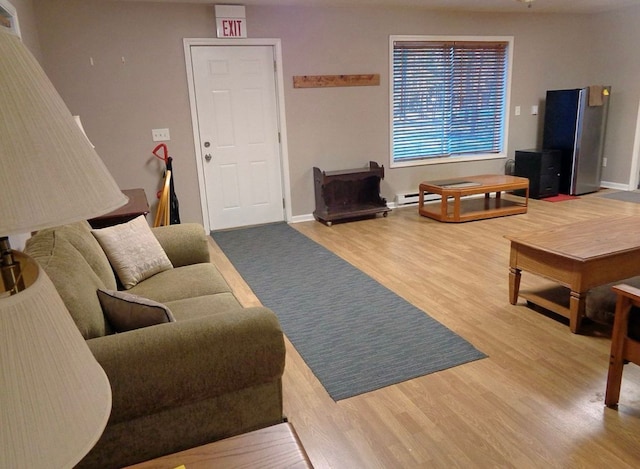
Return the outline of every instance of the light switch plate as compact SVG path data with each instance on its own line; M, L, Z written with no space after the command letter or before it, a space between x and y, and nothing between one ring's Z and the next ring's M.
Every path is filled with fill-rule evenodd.
M154 142L165 141L169 141L170 139L170 134L169 129L165 128L163 129L152 129L152 137Z

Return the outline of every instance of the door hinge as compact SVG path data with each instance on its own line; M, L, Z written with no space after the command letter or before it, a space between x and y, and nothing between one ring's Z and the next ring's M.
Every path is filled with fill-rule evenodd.
M281 143L281 134L282 133L278 132L278 143Z
M284 210L286 207L285 199L283 197L282 202L282 206Z
M277 72L277 61L274 60L273 63L274 68L274 72Z

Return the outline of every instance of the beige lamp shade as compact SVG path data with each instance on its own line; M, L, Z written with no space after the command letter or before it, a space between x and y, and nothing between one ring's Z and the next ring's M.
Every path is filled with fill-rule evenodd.
M92 144L87 136L80 118L80 116L76 115L73 116L76 123L81 130L88 142L92 148L95 148L95 145Z
M8 297L0 289L0 468L72 468L97 442L105 427L111 410L111 389L107 377L91 353L51 281L32 259L21 253L15 253L21 266L27 289Z
M119 188L38 63L18 37L0 28L0 236L8 236L95 217L111 211L125 204L127 200Z
M10 249L7 236L92 218L109 212L125 204L127 199L122 193L40 66L18 37L0 28L0 272L2 276L0 283L0 468L70 468L80 461L98 440L106 425L111 410L111 393L109 381L92 354L47 275L28 256Z

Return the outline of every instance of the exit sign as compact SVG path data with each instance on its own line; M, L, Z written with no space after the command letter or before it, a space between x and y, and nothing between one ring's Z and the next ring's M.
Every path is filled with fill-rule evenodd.
M246 19L242 18L217 18L217 36L220 38L247 38L246 25Z
M237 5L215 5L216 22L217 32L217 37L222 38L247 38L247 27L245 15L245 7Z

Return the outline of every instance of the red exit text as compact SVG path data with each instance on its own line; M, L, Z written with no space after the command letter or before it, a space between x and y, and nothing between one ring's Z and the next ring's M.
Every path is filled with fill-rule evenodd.
M222 25L222 37L243 37L247 34L243 34L243 20L237 19L224 19L221 21Z

